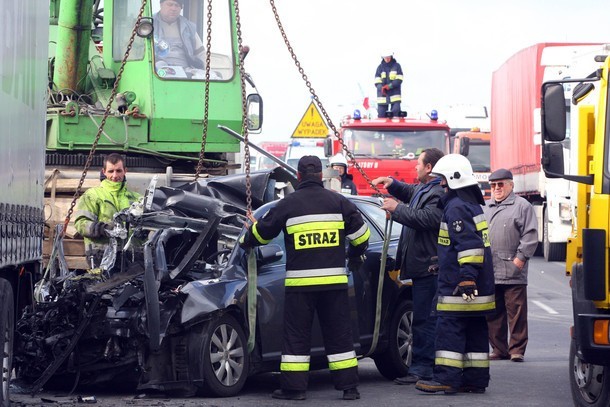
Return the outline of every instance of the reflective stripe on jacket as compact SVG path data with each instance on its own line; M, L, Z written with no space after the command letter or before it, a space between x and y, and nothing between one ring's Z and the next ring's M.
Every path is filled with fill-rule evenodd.
M401 103L401 86L403 79L403 72L400 64L393 58L387 63L383 59L376 71L375 78L375 85L377 89L377 104L388 104L388 97L389 99L389 103ZM386 95L383 95L381 89L383 85L388 85L389 89L386 93Z
M463 315L485 315L493 312L495 308L495 288L487 222L480 205L465 201L450 191L441 198L441 204L444 208L439 234L438 243L439 270L437 311L442 314L458 316ZM474 301L468 302L453 293L458 284L465 280L471 280L476 282L478 294Z
M251 245L260 245L268 243L283 230L287 257L285 286L291 289L323 289L345 287L348 281L345 260L345 238L349 241L353 249L352 255L362 254L368 245L369 229L355 205L339 193L324 189L321 182L308 180L300 183L296 191L283 199L249 229L243 239Z

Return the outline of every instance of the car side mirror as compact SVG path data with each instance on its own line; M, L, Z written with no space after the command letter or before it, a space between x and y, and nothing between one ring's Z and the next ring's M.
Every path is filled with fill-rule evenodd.
M273 263L280 260L284 256L284 252L280 246L276 244L269 244L264 246L258 246L256 249L256 254L257 262L258 266L261 266Z

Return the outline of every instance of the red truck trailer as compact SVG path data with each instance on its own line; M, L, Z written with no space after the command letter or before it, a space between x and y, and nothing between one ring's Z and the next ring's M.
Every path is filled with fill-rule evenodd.
M545 258L549 261L565 261L567 239L571 234L572 215L568 181L561 179L550 179L545 177L540 165L541 156L540 137L540 94L543 81L564 78L569 75L570 65L576 56L588 48L598 44L566 43L539 43L524 49L513 55L492 74L491 111L491 169L506 168L514 174L515 193L521 195L533 204L538 218L539 241ZM569 149L569 143L564 146Z

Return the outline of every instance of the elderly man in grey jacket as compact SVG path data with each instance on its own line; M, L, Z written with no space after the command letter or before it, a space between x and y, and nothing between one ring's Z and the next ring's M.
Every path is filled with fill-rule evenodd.
M516 362L523 362L528 339L527 308L527 284L528 260L535 252L538 242L537 221L535 212L531 204L523 198L515 195L513 191L513 174L505 169L498 169L491 174L489 178L492 194L492 198L485 203L484 212L488 220L495 279L496 315L488 316L489 338L492 349L490 360L507 359Z

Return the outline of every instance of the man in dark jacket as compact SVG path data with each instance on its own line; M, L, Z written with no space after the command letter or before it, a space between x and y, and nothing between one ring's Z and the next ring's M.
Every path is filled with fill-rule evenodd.
M400 268L400 276L401 280L412 279L413 319L412 325L413 337L413 356L408 375L394 380L398 384L414 384L421 379L431 379L434 366L434 344L436 319L433 301L437 288L437 276L435 272L437 260L437 240L442 211L437 205L444 191L440 184L440 179L431 175L432 169L444 153L435 147L423 151L418 158L416 169L420 183L416 185L404 183L389 177L381 177L373 180L373 184L381 183L395 197L399 199L402 203L390 198L385 199L382 208L392 213L393 220L403 225L397 253L397 264Z
M310 354L311 330L314 312L317 313L322 331L330 370L337 390L343 390L343 399L352 401L361 397L357 389L358 382L357 361L353 343L350 310L348 299L348 278L345 264L346 238L350 243L349 256L360 257L367 248L370 232L360 213L354 204L341 194L325 189L322 182L322 165L320 159L314 156L305 156L300 159L297 167L299 184L296 191L279 201L276 206L251 226L242 239L245 246L266 244L283 231L287 258L286 266L283 343L280 370L281 389L274 392L271 396L279 399L302 400L306 399Z
M486 315L493 313L495 308L493 267L486 219L481 206L484 200L471 166L467 158L459 154L449 154L440 159L431 172L442 177L441 184L448 190L439 203L444 210L439 232L438 247L439 266L437 308L438 316L435 345L436 353L433 380L421 380L416 383L416 389L426 392L452 394L458 391L484 393L489 384L488 333Z
M392 52L385 52L382 56L382 60L376 71L375 80L375 84L377 91L378 117L382 118L386 117L386 113L389 107L393 116L398 116L400 111L401 97L401 86L403 79L403 72L400 64L394 58Z

